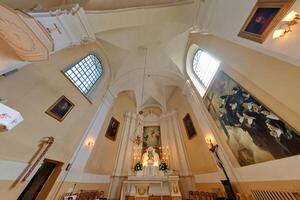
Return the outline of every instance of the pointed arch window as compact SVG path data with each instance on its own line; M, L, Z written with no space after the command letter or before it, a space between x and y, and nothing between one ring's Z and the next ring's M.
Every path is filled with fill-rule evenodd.
M102 78L103 73L103 69L101 61L96 55L92 54L89 54L86 56L78 62L71 66L67 68L63 71L67 78L86 96L91 92L95 85L98 80Z
M196 77L198 81L205 91L206 91L210 84L218 69L220 65L220 61L216 59L209 54L199 49L200 50L197 50L193 58L192 69L192 71Z

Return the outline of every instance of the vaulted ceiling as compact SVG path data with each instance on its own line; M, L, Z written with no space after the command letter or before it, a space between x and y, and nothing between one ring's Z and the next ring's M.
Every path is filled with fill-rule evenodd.
M166 104L173 91L178 87L183 87L185 78L182 72L183 67L184 54L187 42L189 28L191 27L194 19L195 7L194 3L178 5L159 8L148 8L142 11L136 10L131 10L109 13L87 12L88 18L92 26L96 33L96 37L106 53L112 67L112 82L110 88L111 92L116 95L123 91L127 91L128 96L132 98L136 103L138 109L146 108L150 106L162 108L162 110L166 109ZM139 18L132 19L132 16L138 14ZM101 23L105 19L110 24ZM128 19L128 23L121 23L127 21Z
M105 44L105 48L114 53L111 59L114 60L113 75L113 79L111 90L116 93L126 90L134 91L138 107L143 107L146 102L158 102L163 109L169 96L173 87L181 87L184 83L184 58L188 36L192 26L198 26L197 30L206 34L211 34L257 50L261 52L297 65L300 65L299 53L300 47L295 45L300 38L300 28L295 26L295 30L285 38L274 40L271 34L263 44L256 43L237 36L243 24L250 13L257 0L250 0L246 1L228 0L224 1L220 0L187 2L167 7L148 8L133 10L126 10L111 13L92 11L88 12L90 21L96 31L98 40ZM300 7L300 3L298 0L292 8L299 11ZM146 64L145 75L143 74L146 58ZM235 8L235 12L231 11Z
M28 10L38 5L39 5L45 8L57 7L65 4L65 0L0 0L0 3L2 3L12 8L16 9Z
M164 5L172 3L176 3L184 1L187 1L185 0L87 0L84 5L85 9L90 10L109 10L125 8L129 8L145 6L155 6Z
M128 8L133 8L149 6L167 6L170 4L175 4L187 1L192 1L190 0L0 0L0 2L5 4L13 8L23 9L24 10L28 10L38 5L41 7L48 9L50 8L57 7L70 4L78 4L83 7L87 10L110 10Z
M111 64L112 79L110 90L116 95L123 91L129 91L128 95L134 98L138 108L147 107L147 105L155 105L165 110L167 100L175 87L182 87L185 79L185 70L184 57L189 34L192 27L197 27L197 31L216 36L256 50L293 64L300 66L300 46L296 45L300 39L300 26L295 26L292 33L283 38L275 40L270 35L264 43L260 44L238 37L239 31L257 0L239 1L235 0L122 0L10 0L0 0L0 2L5 3L15 8L28 9L37 4L47 8L74 3L78 3L85 8L88 20L96 35L97 39L102 46ZM291 10L300 10L300 1L296 1Z

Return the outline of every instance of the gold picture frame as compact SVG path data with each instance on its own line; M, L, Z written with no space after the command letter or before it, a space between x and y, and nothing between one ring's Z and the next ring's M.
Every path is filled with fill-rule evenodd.
M116 141L118 129L119 129L120 123L118 120L113 117L112 117L107 128L105 136L106 137L111 140L114 141Z
M254 41L254 42L263 43L271 32L273 31L276 26L282 19L286 14L294 3L296 0L258 0L247 19L239 33L238 36L247 39Z
M49 115L59 121L62 122L65 118L70 112L73 109L74 105L69 99L64 96L61 96L54 104L49 107L45 113Z

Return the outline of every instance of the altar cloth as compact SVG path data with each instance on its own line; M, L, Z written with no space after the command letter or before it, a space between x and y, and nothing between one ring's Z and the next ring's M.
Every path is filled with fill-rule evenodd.
M180 177L176 176L129 176L127 180L123 181L121 195L121 200L125 200L127 195L128 196L134 196L136 200L143 200L148 199L149 196L160 196L162 200L163 200L163 196L169 196L174 200L181 200L182 198L178 183Z

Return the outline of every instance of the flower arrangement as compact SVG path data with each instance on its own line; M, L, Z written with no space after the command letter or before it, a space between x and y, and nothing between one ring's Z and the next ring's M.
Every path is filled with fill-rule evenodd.
M159 170L166 172L169 168L166 162L164 161L162 161L159 166Z
M139 160L134 166L134 170L135 172L140 171L143 169L143 165L142 164Z

